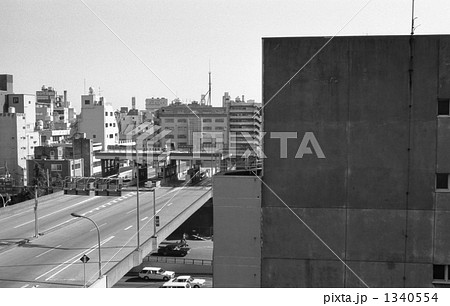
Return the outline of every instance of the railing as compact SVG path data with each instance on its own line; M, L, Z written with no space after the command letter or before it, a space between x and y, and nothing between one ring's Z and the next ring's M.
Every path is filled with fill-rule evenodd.
M149 255L145 257L143 261L152 262L166 263L173 264L180 264L201 265L206 265L211 266L212 264L212 260L200 259L191 259L183 258L165 257L153 256Z

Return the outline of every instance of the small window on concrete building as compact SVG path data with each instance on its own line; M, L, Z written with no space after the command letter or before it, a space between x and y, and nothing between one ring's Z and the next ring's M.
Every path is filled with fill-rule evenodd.
M114 138L114 135L112 134L109 135L110 138Z
M447 173L437 173L436 176L436 189L448 189L448 180L449 174Z
M433 265L433 279L435 280L448 281L448 265Z
M438 115L442 115L449 116L450 114L450 99L438 99Z
M85 100L84 103L85 101L85 105L89 105L90 104L90 100Z
M95 133L93 136L94 140L96 137Z
M110 116L113 116L113 112L110 112Z
M108 123L105 123L105 127L108 127Z
M108 112L105 112L105 116L108 116Z

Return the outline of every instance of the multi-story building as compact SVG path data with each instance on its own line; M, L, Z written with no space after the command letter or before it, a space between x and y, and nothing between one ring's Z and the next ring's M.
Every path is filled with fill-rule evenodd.
M229 287L238 272L241 286L290 287L449 287L450 243L449 175L450 171L450 68L448 64L450 39L449 35L415 36L336 37L330 42L328 37L268 38L263 40L263 72L264 127L266 134L263 145L265 156L262 176L249 172L247 187L228 195L224 193L236 181L213 186L223 190L214 192L214 226L221 214L240 216L239 211L246 211L246 222L238 218L227 230L225 239L214 228L214 260L215 284ZM292 80L292 75L326 43L326 47ZM251 208L240 202L244 198L260 199L260 204ZM288 79L290 84L276 94Z
M149 98L145 99L145 106L146 110L153 113L154 112L159 109L163 107L167 107L168 106L168 102L167 98L161 97L162 98L156 97L158 98L151 97L153 98Z
M54 146L40 146L35 148L34 155L34 159L27 159L28 179L28 184L33 185L37 167L39 171L42 171L45 178L50 186L61 186L64 179L68 177L80 176L84 176L84 163L83 158L74 158L73 147L69 144L58 144Z
M227 109L228 117L229 145L229 150L236 162L237 168L254 166L254 162L249 162L249 158L255 161L261 154L261 113L260 115L261 104L251 100L245 101L244 96L231 100L228 92L225 92L221 105Z
M78 118L77 128L77 132L86 134L86 138L92 139L94 142L98 142L102 144L103 150L107 150L108 145L117 145L119 141L119 133L114 110L111 104L106 104L101 96L97 101L97 98L92 88L89 88L89 95L81 95L81 113Z
M28 129L29 124L27 124L27 114L23 113L15 113L13 107L9 113L2 113L0 116L0 138L4 145L0 145L0 165L5 168L14 180L16 186L22 186L27 185L27 167L26 160L34 155L34 147L40 145L38 133Z
M12 112L11 109L12 107L16 113L22 113L26 114L26 129L29 131L34 131L36 124L36 96L27 94L9 94L7 97L7 101L5 105L7 108L8 112Z
M6 102L6 96L13 93L13 76L11 75L4 74L0 75L0 113L4 113L8 112L7 108L5 111L4 107Z
M228 124L226 107L215 107L199 104L196 102L186 105L179 102L175 102L168 106L162 108L158 111L159 125L164 129L172 132L164 137L166 142L170 142L172 147L179 149L189 147L195 150L203 150L208 151L221 150L228 145L228 133L227 128Z

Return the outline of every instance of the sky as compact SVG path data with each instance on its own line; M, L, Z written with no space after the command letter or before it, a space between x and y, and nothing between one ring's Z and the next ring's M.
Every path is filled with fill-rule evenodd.
M0 74L12 74L14 78L14 92L32 94L44 85L54 87L60 95L67 89L68 98L79 112L81 95L91 87L115 107L126 106L131 107L131 97L136 97L137 108L145 109L145 98L164 97L171 101L178 97L182 102L199 101L201 94L208 92L208 73L210 69L212 78L212 106L220 106L224 92L229 92L232 98L242 95L261 103L262 89L262 37L374 35L407 35L411 33L412 0L225 0L1 0L0 21ZM415 0L416 35L431 34L450 34L450 0Z

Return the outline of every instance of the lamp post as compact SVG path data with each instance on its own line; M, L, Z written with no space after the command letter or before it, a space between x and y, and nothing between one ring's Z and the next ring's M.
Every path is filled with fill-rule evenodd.
M91 218L74 213L71 213L71 216L78 218L84 218L92 222L96 228L97 229L98 237L98 246L99 264L99 274L98 279L101 279L102 275L101 260L101 253L100 232L99 228L96 223Z
M153 192L153 236L151 236L155 238L157 237L156 234L156 199L155 192L156 194L156 189L154 186L151 191Z

